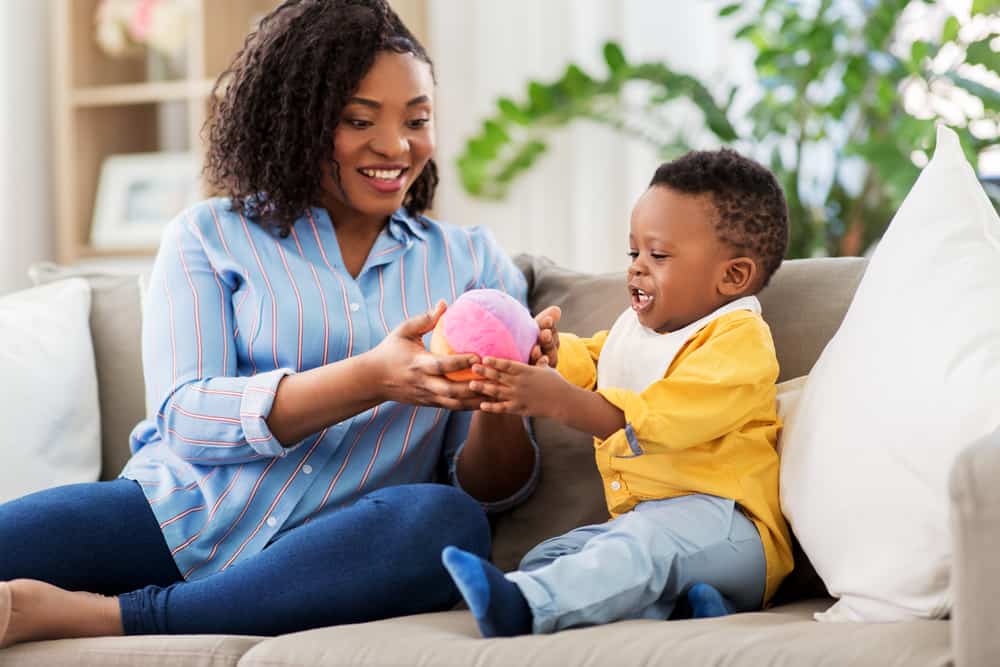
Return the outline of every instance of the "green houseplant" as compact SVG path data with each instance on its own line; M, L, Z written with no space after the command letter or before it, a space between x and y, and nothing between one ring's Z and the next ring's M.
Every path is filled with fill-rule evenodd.
M908 6L925 0L821 0L808 12L803 2L765 0L722 6L719 15L745 19L735 38L751 42L756 50L755 66L759 96L739 124L729 114L738 87L712 92L709 85L658 62L630 63L619 45L609 41L603 48L608 71L601 79L571 63L555 82L529 81L525 101L499 98L496 112L484 120L479 134L469 139L457 163L464 188L475 197L499 199L505 197L511 184L531 167L546 150L546 136L573 121L588 121L609 125L654 146L665 160L692 148L686 137L669 131L663 119L666 106L682 98L696 106L717 143L769 148L758 158L773 170L786 190L792 226L790 257L858 254L879 238L918 174L920 164L931 151L936 123L946 122L936 110L913 116L900 102L906 89L953 100L961 111L961 123L950 118L970 159L1000 140L1000 55L991 45L1000 40L994 23L979 31L961 28L957 16L949 16L936 39L904 40L900 21ZM814 146L825 145L834 160L834 176L820 193L805 191L805 153ZM1000 14L1000 0L973 0L972 17ZM623 89L643 87L642 102Z

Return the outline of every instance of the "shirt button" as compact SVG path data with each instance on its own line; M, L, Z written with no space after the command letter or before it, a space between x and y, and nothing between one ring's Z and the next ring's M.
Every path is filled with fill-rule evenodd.
M277 524L277 520L272 516L273 517L268 517L266 521L267 525L271 527L275 527Z
M312 466L308 465L304 465L306 466L303 466L303 471L306 475L311 474L313 470Z
M619 481L615 480L610 483L610 488L614 491L619 491L621 488L621 484Z
M360 308L360 306L357 302L352 302L349 306L351 311L357 312Z

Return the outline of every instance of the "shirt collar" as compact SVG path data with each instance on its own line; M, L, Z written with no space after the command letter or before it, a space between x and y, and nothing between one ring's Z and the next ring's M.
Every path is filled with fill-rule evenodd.
M390 218L388 229L390 234L400 242L405 244L409 239L409 237L416 237L422 240L426 238L427 230L427 225L423 220L421 216L412 216L407 212L405 208L399 208Z

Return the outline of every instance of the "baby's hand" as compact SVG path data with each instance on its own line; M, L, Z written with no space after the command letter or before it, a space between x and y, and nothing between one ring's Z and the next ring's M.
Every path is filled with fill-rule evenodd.
M550 416L561 397L564 396L567 383L558 372L548 366L546 358L543 354L537 365L529 365L510 360L487 357L483 359L481 364L474 364L472 370L487 379L470 381L470 389L491 399L480 404L480 409L485 412L515 414L525 416Z
M537 344L532 347L529 360L531 365L539 365L540 360L544 358L548 366L555 368L558 360L559 339L557 325L561 315L561 309L557 306L550 306L539 313L535 318L540 330Z

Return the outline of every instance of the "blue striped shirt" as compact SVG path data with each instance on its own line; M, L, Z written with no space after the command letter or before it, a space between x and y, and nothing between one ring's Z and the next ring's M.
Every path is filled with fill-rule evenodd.
M439 298L451 303L460 293L473 288L500 288L525 303L527 282L485 228L449 226L399 210L382 230L356 279L345 270L333 225L324 208L309 209L285 239L229 210L228 200L214 198L183 212L167 226L150 278L144 308L142 343L148 417L137 425L129 438L133 455L121 475L140 482L184 579L200 579L260 551L275 537L380 487L441 479L467 435L472 413L387 402L326 428L285 449L272 435L266 423L281 378L370 350L404 319L430 309Z

